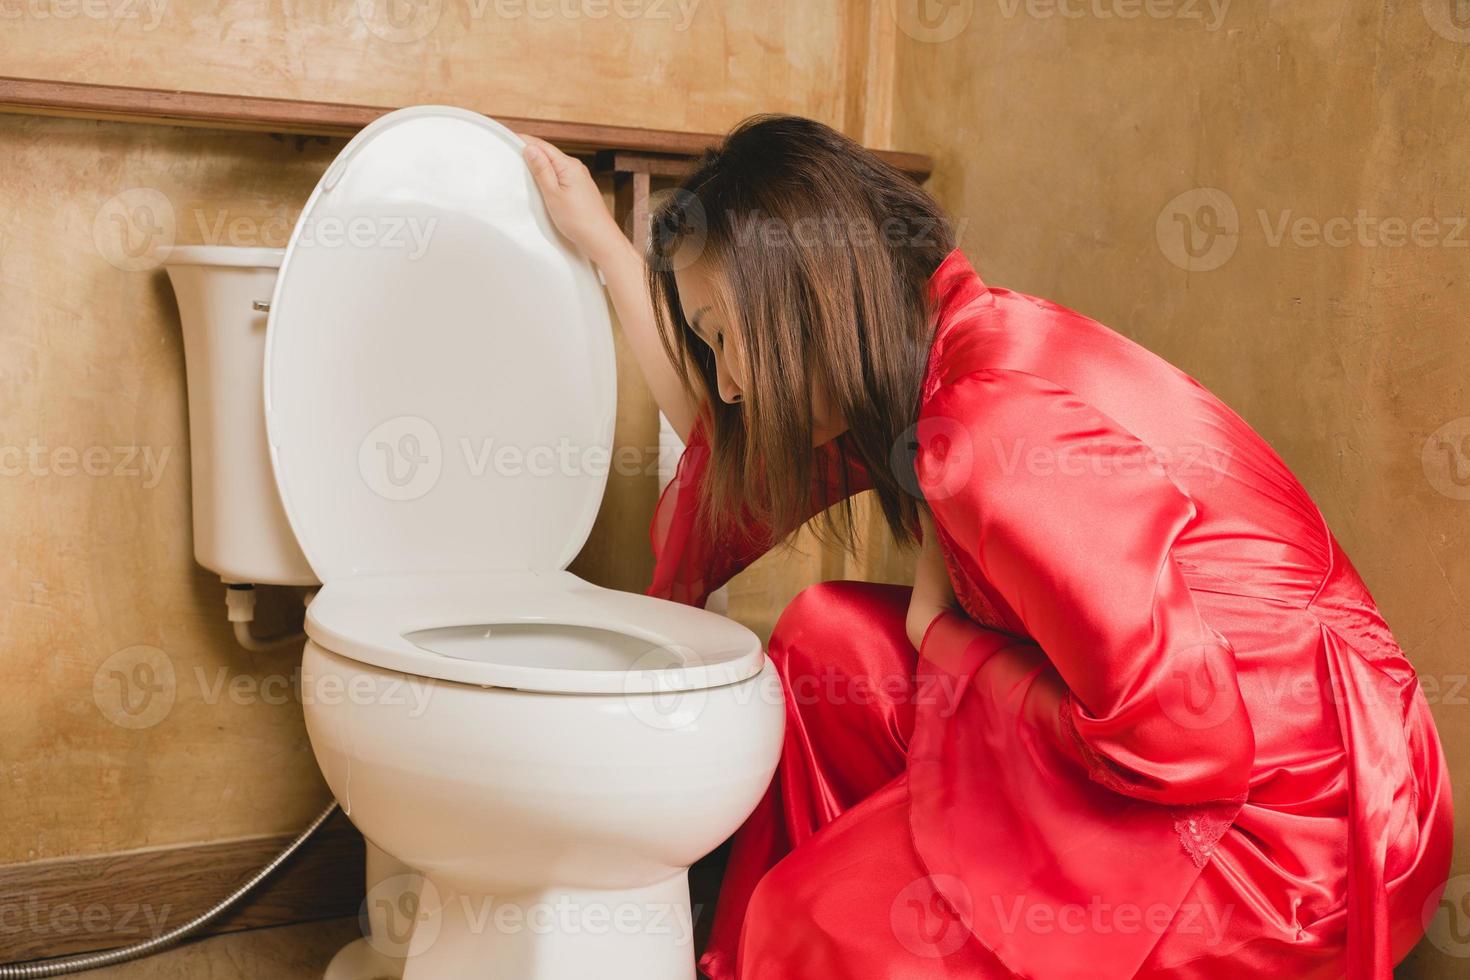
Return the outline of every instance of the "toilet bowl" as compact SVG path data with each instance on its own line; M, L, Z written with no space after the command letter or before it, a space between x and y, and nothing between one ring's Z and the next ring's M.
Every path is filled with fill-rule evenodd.
M489 978L691 980L695 976L687 868L735 830L764 794L779 755L784 713L779 684L755 634L732 621L700 609L594 586L565 570L586 540L606 486L615 411L615 367L606 302L593 269L555 233L524 165L519 138L478 114L446 107L419 107L388 114L357 135L323 177L297 224L272 296L265 359L265 412L273 472L288 521L322 588L308 607L301 691L311 745L333 794L369 843L366 937L339 953L326 974L331 980Z
M366 943L384 961L405 957L409 977L693 977L693 917L684 873L730 834L758 800L769 782L782 731L779 683L743 627L699 610L594 587L563 571L549 577L455 576L375 579L312 603L301 689L312 747L336 799L372 845L394 858L370 876L368 905L389 904ZM411 882L412 897L399 894L415 872L429 883Z

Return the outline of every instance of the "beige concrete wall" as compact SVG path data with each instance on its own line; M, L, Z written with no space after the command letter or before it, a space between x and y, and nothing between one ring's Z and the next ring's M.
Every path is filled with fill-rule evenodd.
M0 486L0 763L0 863L291 830L326 801L289 685L298 655L249 655L235 645L225 625L220 584L192 562L183 352L176 310L164 273L127 255L147 242L283 245L301 205L341 141L0 115ZM599 4L560 5L546 18L547 4L424 0L433 20L395 26L371 3L170 2L162 8L30 1L0 4L0 72L22 76L391 105L444 100L502 114L715 131L759 110L787 110L862 129L873 116L862 93L884 64L869 64L867 7L835 0L781 6L752 0L690 3L630 0L605 18L576 14ZM641 591L650 574L646 529L654 497L657 432L652 404L625 356L617 442L648 454L649 470L613 478L598 526L574 571L603 584ZM295 596L263 597L263 611L281 618ZM132 10L138 17L99 16L108 10Z
M1470 656L1470 396L1465 385L1470 356L1470 130L1470 22L1451 20L1454 3L1298 0L1291 3L1151 4L980 0L946 5L899 36L894 139L938 155L934 191L965 225L963 243L987 280L1058 300L1110 324L1184 368L1227 400L1270 440L1313 493L1424 678L1461 796L1470 791ZM1463 976L1467 919L1458 907L1458 942L1441 919L1435 943L1423 943L1402 976ZM1451 889L1460 903L1470 884L1463 856Z
M283 4L272 0L7 0L0 8L0 62L6 75L388 106L443 101L497 114L717 132L754 111L793 111L837 123L847 112L848 0L807 0L798 4L772 4L764 0L308 0Z

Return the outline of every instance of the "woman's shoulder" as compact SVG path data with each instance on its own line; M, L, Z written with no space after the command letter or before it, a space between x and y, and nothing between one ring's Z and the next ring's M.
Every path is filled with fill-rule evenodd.
M1205 391L1195 380L1154 352L1093 318L1053 302L1019 292L987 287L984 303L971 302L948 310L940 308L920 401L921 408L942 391L978 378L986 379L985 390L993 395L1005 392L1034 397L1067 394L1110 414L1128 429L1137 421L1147 430L1146 420L1162 402L1195 402Z
M929 356L925 395L940 386L981 370L1005 370L1052 380L1065 387L1077 387L1073 380L1102 369L1110 373L1148 373L1166 365L1150 352L1096 320L1048 300L1005 289L986 287L984 294L964 302L939 307Z
M960 435L971 441L983 435L993 443L1014 442L1013 452L1025 453L1028 446L1073 441L1087 442L1103 434L1136 440L1136 436L1108 415L1103 409L1053 377L1008 365L976 365L942 379L922 402L919 415L920 428L930 433Z

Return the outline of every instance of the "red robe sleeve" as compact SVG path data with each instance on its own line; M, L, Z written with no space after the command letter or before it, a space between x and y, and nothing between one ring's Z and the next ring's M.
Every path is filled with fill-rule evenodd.
M783 535L777 535L747 513L731 533L712 535L699 518L699 501L703 497L711 455L702 412L697 418L674 475L657 504L649 532L655 559L653 579L647 595L703 607L709 595L771 548ZM815 515L835 502L868 487L865 470L850 454L844 455L837 440L818 447L810 515ZM843 478L843 459L846 463L846 485Z
M937 619L924 637L920 670L942 675L960 694L943 712L926 711L919 722L911 758L912 817L918 849L957 909L966 909L975 935L1012 970L1026 977L1132 977L1176 913L1214 844L1239 811L1254 762L1254 740L1229 643L1203 620L1171 552L1196 515L1195 504L1168 476L1150 448L1071 392L1028 373L986 368L945 384L924 404L919 432L918 480L951 553L962 555L1010 609L1026 635L1008 638L951 612Z

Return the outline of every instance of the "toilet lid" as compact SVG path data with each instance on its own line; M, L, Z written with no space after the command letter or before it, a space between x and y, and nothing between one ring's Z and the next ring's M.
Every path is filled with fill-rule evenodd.
M615 363L606 300L594 270L553 228L522 156L523 142L506 128L472 111L425 105L390 113L361 131L328 169L304 208L282 262L269 319L265 372L267 427L276 479L289 521L315 573L324 582L359 576L420 571L558 570L574 559L590 531L605 487L615 418Z

